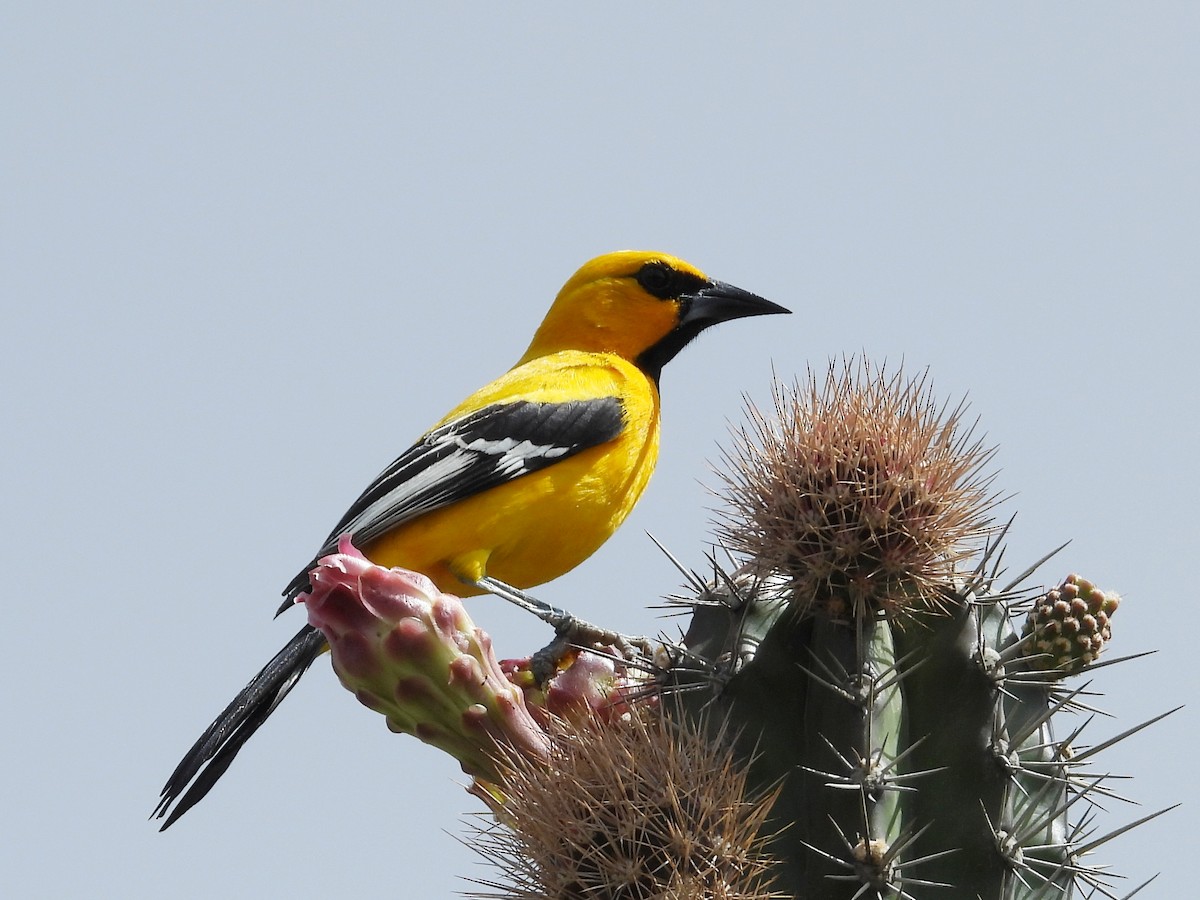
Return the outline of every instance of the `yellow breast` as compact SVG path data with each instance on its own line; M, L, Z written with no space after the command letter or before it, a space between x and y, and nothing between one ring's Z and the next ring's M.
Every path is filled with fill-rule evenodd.
M613 355L566 351L519 366L459 405L443 422L515 395L534 402L559 402L617 396L625 413L625 427L615 439L441 509L422 515L361 548L372 561L385 566L402 566L428 575L442 590L466 596L480 592L468 584L487 575L519 588L533 587L569 571L597 550L626 518L646 487L657 458L659 438L659 400L656 386L634 364Z

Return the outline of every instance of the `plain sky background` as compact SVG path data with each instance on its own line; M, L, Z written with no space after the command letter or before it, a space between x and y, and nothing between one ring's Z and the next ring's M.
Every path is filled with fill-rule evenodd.
M486 871L454 836L475 806L453 761L387 729L341 688L323 660L207 799L165 835L146 820L163 781L200 730L299 625L300 612L272 622L279 591L366 482L450 405L516 360L560 284L588 257L623 247L663 249L796 310L792 317L734 322L702 337L665 371L663 457L646 497L622 531L589 562L539 595L630 632L659 628L652 605L680 581L644 532L699 566L708 540L710 465L747 395L766 400L773 367L786 378L846 353L930 370L939 398L968 398L998 453L999 487L1015 495L1000 515L1019 511L1008 554L1015 571L1066 539L1074 541L1040 576L1053 582L1073 570L1123 594L1113 654L1158 649L1158 655L1097 673L1098 704L1115 716L1087 732L1094 742L1196 695L1197 419L1197 286L1200 282L1200 8L1195 3L740 6L603 3L591 14L550 5L10 3L0 24L2 274L0 536L6 549L0 891L5 897L450 897ZM1179 800L1190 805L1105 847L1094 859L1138 879L1165 873L1143 896L1182 897L1194 888L1197 717L1192 707L1104 755L1097 767L1136 776L1121 789L1144 807L1113 803L1096 825L1106 830ZM483 597L471 606L506 656L541 646L544 629Z

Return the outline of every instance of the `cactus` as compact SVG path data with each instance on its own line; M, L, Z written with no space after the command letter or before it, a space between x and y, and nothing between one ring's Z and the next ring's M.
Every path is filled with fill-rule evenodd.
M630 654L636 640L557 652L547 678L544 655L500 663L458 602L408 574L374 568L346 545L319 567L309 619L329 635L338 676L365 704L387 715L389 726L434 742L457 757L496 820L472 840L500 871L479 896L521 898L897 898L1040 898L1120 896L1115 875L1090 861L1093 850L1160 812L1096 837L1098 801L1117 796L1095 757L1105 748L1162 716L1090 748L1083 745L1086 682L1071 681L1099 668L1120 598L1073 574L1048 591L1024 586L1046 557L1014 579L1003 579L1002 546L1008 528L991 519L998 498L984 469L993 456L964 421L965 407L937 407L925 376L910 380L850 361L775 393L773 417L752 410L727 453L718 534L732 564L713 564L710 579L685 570L688 588L671 600L691 616L685 634L649 655ZM586 644L592 629L576 627L567 635Z
M477 848L498 867L501 879L482 883L499 892L483 896L535 898L670 897L679 900L773 900L787 896L770 889L771 856L766 852L762 827L774 798L772 793L755 796L747 789L747 773L726 744L704 731L640 707L618 724L593 717L574 721L555 720L549 725L554 747L550 766L520 754L504 754L504 797L486 797L501 827L480 829Z

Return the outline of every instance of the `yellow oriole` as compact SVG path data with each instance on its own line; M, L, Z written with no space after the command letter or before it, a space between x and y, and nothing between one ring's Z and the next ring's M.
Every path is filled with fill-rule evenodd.
M659 252L622 251L588 261L564 286L516 367L468 397L391 464L363 492L329 534L312 561L334 551L344 534L376 565L402 567L426 574L441 590L467 596L484 592L484 578L520 589L538 585L573 569L609 538L639 499L655 466L659 440L659 378L662 367L706 327L735 318L789 312L783 307L707 276L683 260ZM307 624L250 682L206 730L169 778L155 812L166 828L207 793L241 748L327 646L322 634ZM309 565L287 585L283 610L308 588Z

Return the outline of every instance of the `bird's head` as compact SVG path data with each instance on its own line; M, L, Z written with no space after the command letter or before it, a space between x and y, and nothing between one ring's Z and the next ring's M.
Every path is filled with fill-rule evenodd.
M564 350L577 350L614 353L637 364L656 381L663 366L704 329L721 322L742 317L791 312L785 308L732 285L710 279L705 273L679 258L664 253L644 251L619 251L595 258L584 265L564 285L521 362Z

